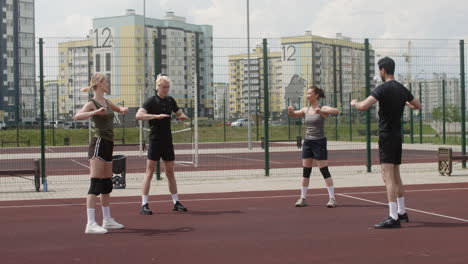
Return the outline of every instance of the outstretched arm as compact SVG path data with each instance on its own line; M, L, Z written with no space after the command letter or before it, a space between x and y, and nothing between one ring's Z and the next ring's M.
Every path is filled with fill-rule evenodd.
M177 110L179 111L175 112L177 119L181 120L182 121L186 120L189 118L181 111L183 110Z
M357 110L364 111L368 110L369 108L377 102L377 100L375 97L371 96L370 96L365 99L366 100L360 101L360 102L355 99L354 98L351 102L351 106L355 107Z
M92 102L87 102L78 113L76 113L73 119L76 120L82 120L87 119L95 115L105 115L107 112L106 108L102 107L98 109L97 110Z
M170 116L166 114L161 114L157 115L153 114L148 114L146 110L147 109L141 108L140 107L136 114L136 120L148 120L157 119L170 118Z
M416 110L420 110L422 107L418 99L414 98L411 102L406 102L406 105L411 108Z
M336 108L331 107L327 106L322 106L324 107L315 110L316 112L316 113L328 115L337 115L339 114L339 110Z
M128 109L127 107L119 106L116 105L109 100L107 100L107 101L109 105L112 110L121 114L126 114L128 113Z
M294 108L295 107L289 106L288 109L288 115L291 117L303 117L305 113L304 108L295 111Z

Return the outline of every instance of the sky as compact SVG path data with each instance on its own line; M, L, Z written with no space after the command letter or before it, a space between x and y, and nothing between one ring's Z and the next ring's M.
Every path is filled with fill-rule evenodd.
M337 32L353 38L418 39L468 39L468 15L468 1L454 0L397 0L387 1L367 0L250 0L250 37L255 38L277 38L288 36L302 35L305 30L310 30L312 34L327 37L334 37ZM92 18L124 15L126 9L133 8L139 14L143 14L143 0L35 0L36 16L36 37L84 37L92 27ZM213 38L245 38L247 34L247 1L237 0L146 0L146 17L163 18L167 11L175 12L175 15L186 17L188 23L213 25Z

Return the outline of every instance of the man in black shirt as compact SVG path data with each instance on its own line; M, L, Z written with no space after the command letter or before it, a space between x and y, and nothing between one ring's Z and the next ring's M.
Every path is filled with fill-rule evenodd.
M184 212L188 210L179 201L178 197L176 180L174 174L174 162L175 158L172 140L171 125L171 115L173 111L179 120L188 120L187 116L179 109L175 100L170 96L168 96L171 80L166 76L158 75L156 82L157 90L157 94L147 99L138 111L136 115L136 120L149 120L151 130L149 138L149 145L147 157L147 166L144 180L142 188L142 207L140 213L146 215L153 214L148 205L148 196L151 182L156 166L156 162L162 158L165 169L165 173L168 179L169 189L171 193L174 204L174 211L180 211Z
M391 58L385 57L378 61L379 71L380 75L384 83L375 88L369 97L363 101L359 102L355 99L351 101L351 105L357 109L363 111L367 110L378 101L379 103L379 155L383 180L386 185L390 216L382 222L375 225L374 228L392 228L401 227L400 221L408 222L409 220L404 204L404 190L400 175L400 169L402 150L401 120L405 105L415 109L421 109L421 105L408 89L394 79L395 62Z

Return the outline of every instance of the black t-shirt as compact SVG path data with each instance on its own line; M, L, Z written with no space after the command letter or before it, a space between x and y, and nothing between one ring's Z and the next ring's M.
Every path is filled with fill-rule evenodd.
M414 98L410 91L397 81L392 80L384 83L375 88L371 93L371 96L375 97L379 102L379 134L382 136L401 136L401 119L406 102L411 102Z
M179 106L178 108L176 101L172 97L168 96L162 98L156 95L147 99L144 103L142 107L146 110L148 114L166 114L170 116L173 112L179 111ZM171 128L171 118L170 117L166 118L160 119L155 119L149 120L151 131L149 138L152 139L172 139Z

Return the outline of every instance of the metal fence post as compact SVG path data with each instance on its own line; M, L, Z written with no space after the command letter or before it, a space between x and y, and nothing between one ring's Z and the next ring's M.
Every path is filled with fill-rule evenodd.
M161 42L160 38L154 38L153 41L153 46L154 66L154 76L156 81L158 75L162 73L161 64L161 53L157 53L161 51ZM157 180L161 180L161 171L160 160L158 160L156 165L156 178Z
M44 108L44 76L43 45L44 43L42 38L39 38L39 67L40 75L39 73L40 85L40 124L41 130L40 134L41 148L41 175L43 186L43 191L46 192L48 191L47 185L47 181L45 171L45 134L44 121L45 117Z
M350 141L354 140L352 138L352 107L349 107L349 139ZM349 94L349 102L351 102L352 98L351 91Z
M464 40L460 40L460 65L461 95L461 126L462 136L461 140L462 154L466 155L466 127L465 120L466 109L465 100L465 67ZM462 167L466 169L466 161L462 161Z
M442 110L443 128L443 143L445 146L446 142L446 104L445 100L446 86L446 82L444 78L442 81Z
M413 144L414 144L414 123L413 110L411 107L410 112L410 143ZM412 83L410 83L410 91L412 94Z
M369 39L366 38L365 41L365 87L366 96L367 98L370 94L371 81L370 76L370 54ZM367 172L371 172L372 163L371 156L371 137L370 110L366 111L366 138L367 160Z
M423 142L423 130L422 113L422 109L420 109L419 112L419 126L420 144L424 143ZM422 101L422 85L420 81L419 86L419 99L421 103Z
M267 43L267 39L263 39L263 69L264 99L264 136L265 164L265 176L269 176L269 130L268 126L269 114L269 98L268 75L268 56Z

